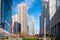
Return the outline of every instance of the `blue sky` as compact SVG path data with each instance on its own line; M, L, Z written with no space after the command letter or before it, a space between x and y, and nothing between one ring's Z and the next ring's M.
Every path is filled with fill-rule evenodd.
M38 32L39 32L40 28L40 27L39 23L40 25L39 21L39 17L41 13L41 0L12 0L13 5L12 6L12 15L14 15L18 13L18 10L17 5L24 2L26 3L28 10L28 26L29 24L31 14L32 15L34 16L35 25L34 26L35 33Z

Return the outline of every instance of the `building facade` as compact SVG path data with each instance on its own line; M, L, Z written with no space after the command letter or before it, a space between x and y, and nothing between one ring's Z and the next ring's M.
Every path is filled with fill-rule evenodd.
M21 33L26 34L27 34L27 7L25 3L21 3L20 5L19 3L18 15L19 13L19 18L18 19L21 24Z
M40 28L41 34L44 34L44 21L45 23L44 18L46 18L46 27L49 22L49 1L47 0L41 0L42 4L42 12L40 13L42 13L40 17Z
M1 0L0 1L0 26L1 24Z
M44 30L43 23L43 17L41 13L40 18L40 34L43 34L44 32L44 31L43 28Z
M50 28L51 24L50 26L51 23L50 22L56 11L56 0L52 1L54 0L49 0L49 23L48 23L46 28L47 28L46 32L47 30L47 34L51 35L51 30Z
M44 31L44 18L46 18L46 26L47 30L46 28L46 33L49 34L51 33L50 26L50 21L54 15L56 11L56 0L52 1L54 0L42 0L42 14L43 18L42 16L43 23L41 25L43 24L43 28L42 26L43 29L40 29Z
M56 0L56 8L57 10L60 6L60 0Z
M60 15L60 0L56 0L56 11L50 22L50 24L51 34L55 36L56 38L56 40L60 40L60 28L59 30L60 26L60 17L59 19Z
M13 26L14 30L13 29L14 33L20 33L21 31L21 24L15 21L14 24L14 28Z
M29 26L27 26L27 33L29 36Z
M32 16L30 16L30 25L29 29L30 27L30 31L29 35L34 35L34 17Z
M17 15L12 16L12 33L16 33L17 34L21 32L21 24L18 19L18 18L21 19L17 16L19 16L19 14L15 14Z
M14 17L13 15L12 20L13 28L12 32L16 32L17 34L17 29L19 28L20 29L19 33L23 34L27 34L28 33L27 30L27 8L26 4L22 3L18 5L19 10L18 8L18 15L17 13ZM19 25L18 26L18 24L19 24Z
M54 0L49 0L49 7L50 19L51 20L54 15L56 11L56 0L52 1Z
M44 25L44 21L42 22L42 20L44 20L44 17L46 17L46 23L47 23L46 28L48 28L46 29L47 34L49 34L52 35L56 37L56 40L60 40L60 29L59 29L60 28L60 18L59 17L60 17L60 0L49 0L48 3L47 3L49 7L47 9L45 9L44 5L46 4L44 2L42 2L44 4L42 5L42 9L45 9L44 11L42 10L42 14L40 20L41 21L40 24L42 24L40 25L41 28L41 30L44 30L44 28L43 27L45 26L42 27L41 25ZM49 15L48 18L46 16ZM46 10L49 10L46 12ZM47 20L50 20L47 22ZM44 17L42 17L43 15ZM46 13L44 14L44 13ZM49 12L49 13L48 12ZM46 14L46 15L45 14ZM44 15L45 15L45 16ZM42 28L43 28L43 29ZM42 32L41 33L42 33Z
M10 32L10 26L12 18L12 0L1 0L1 24L2 24L4 29L9 32Z

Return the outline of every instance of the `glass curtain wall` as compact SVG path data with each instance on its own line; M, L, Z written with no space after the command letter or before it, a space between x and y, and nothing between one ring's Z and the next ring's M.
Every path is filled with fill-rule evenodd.
M0 1L2 2L1 6L2 4L2 22L4 26L3 27L6 31L10 32L10 26L12 17L11 13L12 15L12 0L4 0Z
M1 24L1 0L0 1L0 26Z
M59 9L60 4L60 0L56 0L57 9L58 7Z

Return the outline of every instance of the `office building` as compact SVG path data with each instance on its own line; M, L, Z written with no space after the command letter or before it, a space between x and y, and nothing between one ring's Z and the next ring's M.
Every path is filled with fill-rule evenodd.
M56 11L56 0L49 0L49 7L50 19L51 20L54 15Z
M12 17L12 28L13 26L12 30L13 28L12 32L15 33L16 31L16 33L20 32L22 34L27 34L27 9L26 4L22 3L18 5L19 10L18 8L18 14L17 14L13 16ZM19 32L18 30L19 27Z
M25 3L21 3L20 5L19 3L18 15L19 13L19 19L18 17L20 24L21 22L21 33L26 34L27 34L27 7Z
M40 34L43 34L44 32L43 21L43 17L41 13L40 18Z
M14 22L14 28L13 26L14 31L13 29L14 33L20 33L21 31L21 24L17 22Z
M29 36L29 26L27 26L27 33Z
M56 0L52 1L54 0L49 0L49 21L46 27L48 29L46 30L47 34L51 35L49 34L51 34L51 29L50 28L51 24L50 26L51 23L50 22L56 11Z
M46 32L48 34L52 33L51 32L50 27L50 21L54 15L56 11L56 0L52 1L54 0L42 0L42 12L43 20L42 18L43 22L43 25L44 25L44 18L46 18L46 29L47 27ZM43 26L43 27L44 27L44 26Z
M56 8L57 10L60 6L60 0L56 0Z
M34 17L32 16L30 16L30 28L29 26L30 30L29 33L30 31L29 35L34 35Z
M45 23L44 18L46 18L46 28L48 23L49 23L49 1L47 0L41 0L42 4L41 7L42 5L42 11L40 17L40 34L44 34L44 21Z
M48 15L49 15L48 18L46 18L46 23L48 24L46 26L47 29L46 29L46 33L52 35L56 37L56 40L60 40L59 36L60 37L60 29L59 28L60 28L60 18L59 17L60 17L60 0L49 0L48 3L47 3L49 7L48 7L48 11L46 12L46 10L44 6L45 4L44 2L42 2L44 4L42 5L42 15L40 16L41 17L40 20L41 22L40 23L41 25L40 26L42 31L43 30L42 28L43 28L42 25L44 25L44 21L42 22L42 20L44 20L44 17L46 17ZM44 16L45 14L44 13L46 13L46 16ZM47 22L47 20L50 20ZM43 15L44 17L42 17ZM48 13L48 12L50 12ZM50 18L48 19L48 18ZM45 9L45 10L44 10ZM42 32L41 33L42 33Z
M1 7L2 9L1 4L1 0L0 1L0 28L2 28L2 17L1 14L2 16Z
M2 26L6 31L10 32L10 26L12 18L12 0L1 0L1 24L4 26Z
M60 28L59 30L60 26L60 17L59 19L60 15L60 0L56 0L56 11L50 22L50 24L51 34L56 37L56 40L60 40Z
M16 33L17 34L21 32L21 24L20 24L18 19L19 17L18 18L19 14L15 14L17 15L12 16L12 33Z
M0 1L0 26L1 24L1 0Z
M48 10L49 8L49 21L45 23L48 23L46 26L47 29L46 30L47 34L50 34L56 37L56 40L60 40L59 36L60 38L60 32L59 27L60 29L59 25L60 27L60 23L59 19L60 21L59 15L60 17L60 11L59 13L60 9L60 0L49 0L48 5L49 3L48 7L49 5ZM41 8L44 9L44 8L45 7ZM46 20L48 20L47 17ZM48 15L47 13L46 15ZM43 10L43 12L44 12L44 11ZM48 12L48 11L47 10L47 12ZM46 16L45 15L45 17L46 17ZM43 21L43 23L44 23L44 22Z

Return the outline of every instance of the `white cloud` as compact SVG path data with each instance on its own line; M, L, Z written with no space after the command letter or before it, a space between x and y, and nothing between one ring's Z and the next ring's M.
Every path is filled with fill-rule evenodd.
M35 0L25 0L26 6L27 4L28 9L32 7L32 6L35 2Z
M17 12L16 14L12 16L12 18L17 17Z
M28 11L30 9L35 2L35 0L26 0L23 2L21 3L25 3L27 5ZM19 5L21 4L17 4L14 8L13 10L17 13L18 13Z

